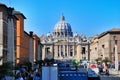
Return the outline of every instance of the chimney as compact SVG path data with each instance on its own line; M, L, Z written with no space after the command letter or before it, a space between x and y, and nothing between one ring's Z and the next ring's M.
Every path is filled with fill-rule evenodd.
M29 33L31 38L33 35L33 31L30 31Z
M10 16L14 14L13 13L14 8L9 7L8 9L8 13Z

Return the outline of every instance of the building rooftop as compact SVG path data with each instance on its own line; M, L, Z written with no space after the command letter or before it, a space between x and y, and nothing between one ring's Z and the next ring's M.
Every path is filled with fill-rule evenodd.
M112 33L110 34L115 33L119 33L120 35L120 28L113 28L113 29L106 31L100 34L99 37L100 38L105 35L109 33Z
M20 15L25 19L27 18L23 15L24 14L19 11L14 10L13 14L14 13L16 15Z

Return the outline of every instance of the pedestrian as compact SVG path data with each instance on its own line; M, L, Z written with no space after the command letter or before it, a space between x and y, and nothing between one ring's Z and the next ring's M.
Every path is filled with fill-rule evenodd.
M109 71L107 63L105 66L105 71L106 75L110 76L109 75Z
M1 80L6 80L5 74L4 76L3 74Z
M98 66L99 70L100 75L102 71L103 73L103 66L101 62Z
M18 75L17 80L24 80L21 74L22 73L18 73Z
M36 74L33 80L40 80L40 76L39 73L36 73Z

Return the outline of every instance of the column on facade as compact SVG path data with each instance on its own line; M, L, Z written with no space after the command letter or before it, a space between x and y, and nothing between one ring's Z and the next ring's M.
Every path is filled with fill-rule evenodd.
M69 40L69 32L68 34L68 55L70 58L70 46L69 43L70 45Z
M53 47L52 51L53 49L52 53L53 51L53 56L51 57L55 58L55 46L53 42Z
M68 50L68 44L67 46L67 55L69 58L69 50L68 52L69 48Z
M58 47L58 46L57 44L55 48L55 52L56 58L57 58L59 54Z
M6 47L8 47L7 60L7 61L12 62L14 63L11 65L15 66L15 47L14 43L15 39L14 32L15 29L13 28L15 28L14 21L11 15L8 19L8 46ZM14 71L12 71L13 73L14 75ZM11 78L14 79L14 77Z
M61 46L59 44L59 55L61 58Z
M57 45L58 52L57 50L58 53L56 54L59 55L59 45ZM59 57L59 56L58 55L58 57Z
M0 47L0 57L4 56L3 55L3 21L4 20L0 19L0 27L1 25L0 30L0 44L1 42ZM2 65L2 60L0 60L0 65ZM2 13L0 11L0 16L2 16Z
M67 57L68 56L67 53L67 45L65 45L65 56Z
M14 23L12 18L9 18L8 21L8 49L7 60L13 62L14 65L15 63L15 53L14 48L15 50L14 45L14 38L15 40L14 35Z
M58 46L57 44L55 49L56 51L55 50L56 54L56 57L58 57L59 53L58 49L59 51Z
M53 47L51 46L47 49L49 49L48 58L48 59L52 59L53 57L53 52L52 54L53 50Z
M33 60L35 63L36 59L36 50L35 39L33 39Z
M42 54L43 52L42 59L43 60L44 60L46 53L46 51L45 44L42 49Z
M54 60L57 56L57 53L56 55L57 52L57 48L55 44L54 46Z
M4 46L0 45L0 59L3 55L3 47ZM2 65L3 61L2 58L0 61L0 65Z
M81 56L82 58L81 53L81 46L79 45L75 48L77 48L77 52L76 55L78 60L82 59Z
M65 58L65 45L63 45L63 54Z
M37 59L40 60L40 43L38 43L38 48L37 55Z
M47 58L48 54L47 50L48 51L46 44L44 47L45 52L44 57L44 59Z
M89 53L88 49L89 51L88 44L86 48L85 46L85 56L87 60L88 58L88 51Z
M29 56L29 60L32 64L32 67L34 63L33 58L33 39L32 35L33 37L33 32L30 32L30 43L29 47L30 51Z
M98 54L98 48L95 48L95 54ZM98 55L96 55L96 58L98 58Z
M81 56L80 56L82 60L84 56L84 55L83 51L82 53L83 47L82 45L81 48Z
M75 55L75 45L73 45L73 50L72 48L73 52L72 50L73 54L73 58Z
M118 70L118 55L117 44L115 44L115 69Z
M104 56L104 44L102 47L102 59L106 58Z

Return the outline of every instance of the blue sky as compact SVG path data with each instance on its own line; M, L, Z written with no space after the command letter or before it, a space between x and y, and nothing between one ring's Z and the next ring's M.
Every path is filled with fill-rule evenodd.
M2 2L8 6L14 7L14 9L19 11L23 13L26 17L27 18L25 21L25 31L30 32L28 31L33 31L39 36L44 34L45 35L49 32L53 33L55 24L59 21L60 17L62 14L63 13L67 22L71 24L72 30L74 32L81 34L79 35L84 34L88 37L91 37L97 34L99 34L105 31L109 30L113 28L120 28L120 0L0 0L0 2Z

